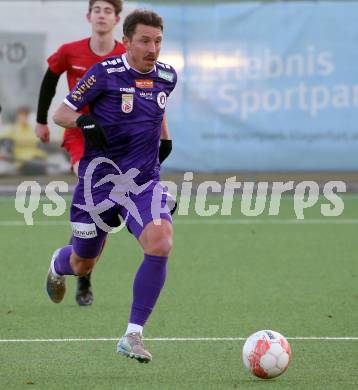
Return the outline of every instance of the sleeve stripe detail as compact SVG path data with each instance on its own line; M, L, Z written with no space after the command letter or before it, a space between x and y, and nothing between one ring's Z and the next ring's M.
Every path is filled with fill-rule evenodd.
M63 102L72 109L76 111L79 109L74 105L66 98L65 98Z

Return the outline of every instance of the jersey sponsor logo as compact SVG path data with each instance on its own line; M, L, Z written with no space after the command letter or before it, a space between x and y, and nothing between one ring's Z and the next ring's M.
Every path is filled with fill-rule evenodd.
M121 106L122 110L124 113L128 113L132 112L133 108L134 95L132 94L122 94L122 102Z
M133 93L135 93L135 88L133 87L122 87L118 90L120 90L120 92Z
M154 85L153 80L147 79L137 79L139 80L135 80L136 86L138 88L145 89L149 88L153 88Z
M116 72L123 72L125 71L125 67L123 66L122 66L118 68L110 68L106 69L107 73L110 74Z
M97 232L95 223L87 224L88 223L72 222L71 221L73 237L74 236L79 238L88 239L96 237L97 237Z
M166 96L165 92L161 91L163 92L158 93L157 97L157 101L158 105L161 109L164 109L166 105L167 100L167 96Z
M123 62L122 61L120 58L115 58L117 59L109 60L101 62L102 66L113 65L119 64Z
M96 83L96 79L95 75L92 75L88 78L72 92L71 97L75 102L81 100L83 94L89 89Z
M106 61L108 62L108 64L114 65L118 64L122 62L119 58L112 60L110 60Z
M141 97L148 100L153 100L153 93L151 92L140 92L140 97Z
M174 78L174 74L171 72L164 71L160 69L158 71L158 76L163 79L167 81L172 82Z

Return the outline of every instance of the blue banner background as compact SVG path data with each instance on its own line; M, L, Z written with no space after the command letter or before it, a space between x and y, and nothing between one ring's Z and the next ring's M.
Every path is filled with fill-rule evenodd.
M358 25L357 21L358 3L342 2L247 3L211 5L161 5L149 6L163 16L165 25L162 60L176 67L179 78L177 88L168 101L168 116L170 129L174 142L174 151L165 163L166 167L173 169L208 171L243 170L358 170L358 69Z

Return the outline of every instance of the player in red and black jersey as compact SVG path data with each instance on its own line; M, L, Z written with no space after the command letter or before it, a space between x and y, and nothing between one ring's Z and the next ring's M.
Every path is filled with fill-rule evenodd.
M73 88L76 84L84 75L91 66L109 57L120 55L125 52L124 46L115 40L112 32L119 21L119 14L122 9L122 0L91 0L89 3L89 10L87 14L87 18L92 27L92 35L88 38L81 40L64 44L53 54L48 59L48 68L41 85L35 131L40 140L46 143L50 141L50 132L47 123L47 117L50 104L55 94L57 83L62 73L66 73L69 91ZM77 175L79 161L83 155L84 145L84 140L80 129L64 129L63 146L69 153L71 157L71 163L74 171ZM89 112L86 106L81 112L85 113Z

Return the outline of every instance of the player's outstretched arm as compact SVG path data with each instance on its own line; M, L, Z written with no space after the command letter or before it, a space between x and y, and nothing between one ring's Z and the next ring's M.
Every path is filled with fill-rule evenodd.
M161 163L168 157L172 150L172 143L167 122L166 113L164 113L162 124L162 128L161 133L159 151L159 162Z
M37 112L37 122L34 130L36 135L42 142L47 143L50 141L50 132L48 127L47 122L48 111L56 91L56 89L60 75L54 74L49 68L44 76L40 89L38 105Z

